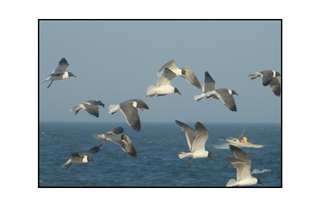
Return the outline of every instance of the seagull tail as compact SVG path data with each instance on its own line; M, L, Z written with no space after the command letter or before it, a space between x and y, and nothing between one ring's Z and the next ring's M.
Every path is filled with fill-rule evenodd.
M79 106L77 106L70 110L71 111L75 111L75 116L81 109L81 107Z
M71 163L71 159L69 159L66 163L61 166L62 167L66 165Z
M146 93L147 96L145 97L149 98L154 97L152 96L156 95L156 91L155 90L156 86L152 85L150 85L147 90L147 95Z
M191 157L192 155L192 153L188 153L182 152L178 155L180 159L187 157Z
M105 139L106 138L104 134L94 134L92 135L95 139L100 140L101 139Z
M109 113L113 114L119 110L120 106L121 105L117 104L115 105L109 105L108 110L110 111L107 113L111 114Z
M253 77L250 79L256 79L256 78L261 76L259 72L253 74L249 74L249 77Z
M237 185L237 181L233 179L230 179L226 185L226 187L238 186Z
M205 93L202 93L202 94L194 96L194 100L200 101L201 99L205 97Z
M50 76L42 80L42 83L49 81L50 81L51 76L50 78Z

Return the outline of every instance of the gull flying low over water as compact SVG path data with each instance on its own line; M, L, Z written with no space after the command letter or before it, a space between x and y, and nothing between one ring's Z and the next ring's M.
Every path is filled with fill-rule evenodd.
M84 102L80 104L69 111L75 111L75 115L82 109L84 109L90 114L94 116L99 117L99 107L97 106L101 105L104 109L106 105L99 100L90 100L85 102Z
M220 99L224 104L224 105L232 111L237 111L237 109L233 95L238 95L235 91L227 88L224 88L215 90L215 82L207 71L205 73L205 81L202 88L203 92L202 94L194 96L194 100L196 100L198 101L205 97L207 98L211 98Z
M176 88L171 85L171 80L176 76L174 72L173 72L167 68L166 67L162 73L158 73L158 77L157 86L151 85L148 87L146 97L149 98L150 98L156 95L160 96L164 96L168 94L170 94L177 93L181 95L180 91Z
M46 87L49 88L54 80L61 80L74 76L76 79L76 77L73 73L69 72L65 72L65 71L69 64L65 58L62 58L59 62L59 63L58 67L53 70L52 74L51 74L45 79L41 82L43 83L51 80L50 84Z
M263 86L267 86L270 85L271 89L276 96L280 96L281 94L281 82L279 77L281 76L280 73L272 70L264 70L266 71L257 72L253 74L250 74L249 77L253 77L250 79L255 79L258 77L262 77L262 82Z
M114 105L109 105L108 110L109 108L109 113L113 114L120 110L125 117L128 124L131 127L135 130L138 131L140 131L141 127L140 117L139 116L137 108L140 108L143 112L143 108L148 109L149 109L148 105L143 101L139 99L132 99L134 100L130 100Z
M99 146L95 146L89 150L79 155L77 152L74 152L70 158L66 163L61 166L62 167L66 165L69 165L66 168L67 171L73 163L77 164L88 163L90 161L95 162L92 157L88 156L88 155L92 154L96 154L99 150L100 148Z
M118 127L110 131L105 134L93 134L93 137L98 140L103 138L103 142L100 144L100 148L103 145L106 140L114 143L120 145L121 149L125 152L126 152L133 157L136 157L137 155L136 149L135 148L130 138L126 135L122 135L122 134L124 131L122 127Z
M254 185L258 183L264 186L264 184L258 179L254 177L253 178L250 171L251 165L251 160L247 154L240 149L232 145L229 145L230 150L233 152L236 158L227 157L226 159L231 162L230 164L234 166L236 169L236 174L237 180L231 179L230 179L226 185L226 187L239 186L245 186Z
M197 78L189 67L178 68L175 64L175 60L171 60L162 67L159 71L160 74L161 72L161 70L164 69L168 69L174 73L174 75L172 78L179 76L182 76L187 81L191 84L195 86L200 89L201 89L201 85L198 80Z
M189 157L189 163L188 167L191 167L192 163L192 157L193 159L200 158L204 158L209 157L212 162L212 158L211 153L205 150L205 144L209 136L209 135L205 127L199 122L197 122L195 126L195 130L190 127L187 125L177 120L175 120L176 122L181 128L185 133L190 152L182 152L179 154L179 158L181 159L185 157Z

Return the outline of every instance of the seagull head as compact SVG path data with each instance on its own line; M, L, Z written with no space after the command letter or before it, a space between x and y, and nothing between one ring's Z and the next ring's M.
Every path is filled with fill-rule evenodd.
M210 152L208 152L208 157L209 157L211 161L213 161L212 156Z
M181 95L181 94L177 88L174 88L174 93L177 93Z
M277 77L282 75L278 72L276 72L275 76Z
M68 73L69 77L75 76L73 77L77 78L73 73L69 72Z
M98 101L98 105L100 105L104 108L105 108L105 104L103 103L99 100Z
M232 91L232 95L236 95L239 96L233 89Z
M264 185L260 179L257 179L257 184L261 184L263 187Z
M88 159L88 163L90 161L95 162L93 158L91 157L86 158Z

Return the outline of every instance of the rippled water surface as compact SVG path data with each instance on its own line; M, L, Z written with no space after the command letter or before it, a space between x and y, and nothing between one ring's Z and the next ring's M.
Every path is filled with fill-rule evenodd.
M141 131L136 132L124 123L40 123L39 128L39 187L46 187L224 187L230 178L236 179L236 170L225 158L234 156L228 147L226 140L230 136L237 137L247 125L244 135L254 144L261 144L263 148L242 148L252 160L252 165L251 169L253 176L259 178L266 187L281 187L281 169L281 124L221 124L203 123L210 134L206 144L206 149L212 153L213 163L209 158L193 159L192 168L188 167L189 158L178 159L179 152L188 152L188 147L185 134L174 121L171 123L143 123ZM65 163L74 152L82 153L102 142L93 138L91 134L101 134L121 125L125 134L129 136L134 144L137 151L137 157L134 158L122 151L120 147L110 142L106 142L97 154L92 155L94 162L83 164L73 164L68 170L60 166ZM195 123L187 123L193 129ZM254 185L259 188L262 185Z

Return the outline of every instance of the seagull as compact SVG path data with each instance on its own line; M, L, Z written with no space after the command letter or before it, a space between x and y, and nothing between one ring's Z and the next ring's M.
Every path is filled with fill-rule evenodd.
M120 145L121 149L125 152L126 152L133 157L136 157L137 155L136 150L130 138L126 135L122 135L123 131L124 131L122 127L118 127L110 131L105 134L93 134L93 137L98 140L103 138L103 142L100 144L100 148L103 145L106 140L114 143Z
M75 115L82 109L84 109L90 114L94 116L99 117L99 107L97 106L101 105L104 109L106 105L99 100L90 100L85 102L84 102L80 104L69 111L75 111Z
M201 89L201 86L197 78L189 67L178 68L175 64L175 60L171 60L162 67L159 71L159 73L160 73L162 69L168 69L174 73L174 77L173 78L178 76L182 76L187 81L191 84L195 86L200 89Z
M112 114L116 113L119 109L123 114L124 115L129 126L133 128L134 130L139 131L140 131L141 127L140 117L139 116L137 108L140 108L143 112L143 108L148 109L150 109L149 108L145 102L139 99L133 99L114 105L109 105L108 110L109 108L109 115L110 113Z
M230 179L226 185L226 187L239 186L245 186L254 185L258 183L264 186L264 185L261 181L261 180L254 177L253 178L250 171L251 165L251 160L245 152L244 152L240 149L232 145L229 145L230 150L233 152L236 158L227 157L226 160L230 161L231 163L230 164L234 166L236 168L237 174L237 180L231 179Z
M194 100L200 101L203 97L210 98L220 99L224 104L224 105L232 111L237 111L237 109L233 95L238 95L235 91L227 88L224 88L215 90L215 82L207 71L205 73L205 81L202 88L203 92L202 94L194 96Z
M157 82L157 86L151 85L148 87L146 97L149 98L150 98L156 95L160 96L164 96L168 94L172 94L177 93L181 95L180 91L175 87L174 88L171 84L171 80L176 76L174 72L173 72L167 68L165 68L165 69L162 73L158 73L158 76L159 78Z
M281 76L280 73L272 70L264 70L266 71L257 72L253 74L250 74L249 77L253 77L250 79L255 79L258 77L262 77L262 82L263 86L267 86L270 85L271 89L276 96L280 96L281 94L281 90L280 79L279 77Z
M43 83L51 80L50 84L46 87L49 88L54 80L62 80L73 76L73 77L77 78L73 73L69 72L65 72L65 71L69 64L65 58L62 58L59 62L59 66L53 70L52 74L51 74L45 79L41 82Z
M98 146L96 146L85 152L79 155L77 152L74 152L70 158L66 163L61 166L62 167L66 165L69 165L66 168L67 171L73 163L77 164L88 163L90 161L95 162L92 157L88 156L88 155L92 154L96 154L99 151L100 147Z
M179 154L179 158L181 159L185 157L189 157L189 163L188 167L191 167L192 163L192 159L209 157L212 162L212 158L211 153L205 150L205 144L207 140L209 135L205 127L199 122L197 122L195 126L195 130L190 127L187 125L177 120L175 120L176 122L181 128L185 133L190 152L182 152Z

